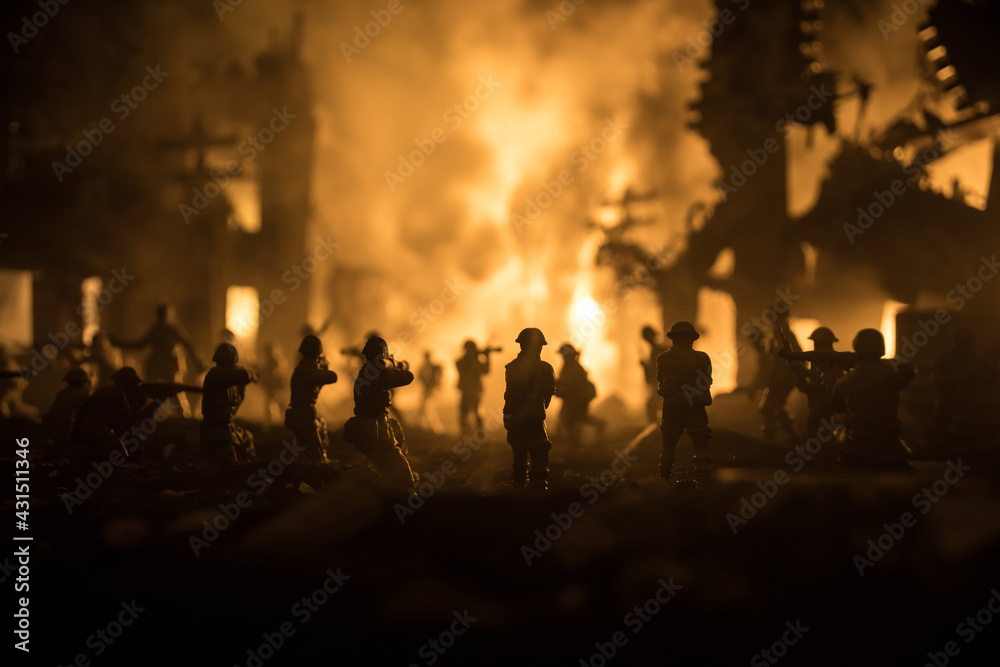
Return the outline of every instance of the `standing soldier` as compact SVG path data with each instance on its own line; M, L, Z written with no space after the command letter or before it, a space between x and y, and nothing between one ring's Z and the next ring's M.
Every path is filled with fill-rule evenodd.
M663 416L661 424L663 443L660 466L660 477L670 479L677 441L686 429L693 442L695 471L700 472L707 470L711 463L708 448L712 432L708 422L706 407L712 403L710 388L712 381L712 369L710 357L705 352L693 350L693 344L700 336L692 324L682 321L674 324L666 335L672 340L672 346L657 358L658 394L663 397Z
M657 415L660 401L657 392L657 360L660 354L667 349L660 341L657 331L652 327L648 325L643 327L641 332L642 338L650 345L650 352L649 357L640 361L643 368L648 392L648 397L646 405L647 420L651 423L657 422Z
M437 412L434 397L440 387L443 368L432 360L430 351L425 351L423 363L418 371L417 375L422 387L420 410L420 423L422 427L430 429L433 433L441 433L444 429Z
M797 437L792 418L786 406L789 395L796 386L797 378L789 363L778 355L783 348L790 347L794 353L802 351L788 325L786 313L780 315L762 344L763 348L761 358L766 367L766 384L758 408L763 420L761 428L766 441L770 442L774 441L779 429L783 429L793 440Z
M306 448L301 458L317 462L325 462L329 442L326 422L316 414L316 402L323 386L337 382L337 373L328 369L328 363L323 354L322 344L319 338L313 335L306 335L298 348L303 358L292 373L290 405L285 414L285 426L294 433L300 447Z
M355 415L345 424L344 437L346 441L354 443L358 450L371 460L384 478L403 489L413 487L417 480L400 445L401 428L393 428L388 415L392 399L392 389L411 384L415 377L406 367L405 362L396 363L388 351L388 347L384 339L374 336L367 341L361 351L366 363L359 371L354 384Z
M482 427L482 418L480 412L480 407L483 391L483 376L490 371L490 353L492 349L479 350L477 344L471 340L466 340L464 344L464 355L455 362L459 377L457 386L461 394L459 410L459 419L460 431L464 434ZM471 415L473 423L471 428L468 424L468 415Z
M507 433L507 440L513 451L513 482L522 487L527 483L529 474L528 463L529 454L531 459L530 474L531 486L547 490L548 464L548 455L551 445L545 427L546 412L555 390L554 370L551 365L540 359L541 348L548 343L538 328L525 328L514 341L520 344L521 350L515 359L506 365L506 390L504 396L503 420Z
M778 353L782 358L793 361L809 361L808 370L796 364L791 366L797 377L796 387L807 397L808 409L808 436L815 437L825 421L832 421L834 413L832 405L832 395L833 387L854 362L854 355L846 353L842 354L834 349L833 344L839 340L831 329L824 327L817 327L808 338L813 341L813 352L795 352L783 349Z
M244 367L237 365L239 355L232 344L224 343L218 346L212 360L217 364L206 373L201 407L203 416L200 433L200 440L213 462L222 465L252 461L256 457L252 433L235 424L235 415L245 397L245 386L257 380L254 374Z
M150 351L145 363L145 374L148 381L182 383L189 364L193 365L200 375L203 366L193 345L181 326L177 321L174 308L168 304L160 304L157 308L157 320L144 336L138 339L129 341L109 336L108 339L112 345L125 349L141 349L149 346ZM190 406L185 397L178 396L178 401L186 417L190 415ZM181 355L182 350L187 357Z
M559 432L565 430L570 446L575 449L580 445L583 424L590 424L596 427L599 434L603 432L605 422L589 413L589 405L596 396L596 388L589 378L587 372L579 362L580 353L570 343L564 343L558 351L563 358L563 366L556 382L555 395L563 400L559 418Z
M854 337L853 348L857 355L856 366L835 384L832 397L834 411L845 413L845 431L842 435L840 457L845 465L876 467L898 467L907 465L908 449L901 439L898 415L899 393L913 378L915 374L913 365L902 359L884 360L885 344L881 332L875 329L863 329Z
M90 397L91 381L86 371L82 368L77 367L70 370L63 379L67 382L68 386L58 392L50 409L43 419L49 433L59 448L64 449L69 446L74 422L83 404Z
M264 394L265 426L269 427L273 421L273 414L276 409L280 415L281 398L285 391L288 380L288 361L284 354L282 346L278 343L269 342L265 346L261 361L260 386Z

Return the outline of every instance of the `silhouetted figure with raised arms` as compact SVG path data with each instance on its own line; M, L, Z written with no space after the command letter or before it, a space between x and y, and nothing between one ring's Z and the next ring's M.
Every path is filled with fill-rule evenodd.
M796 387L807 397L808 409L808 437L815 437L825 421L832 421L834 413L832 402L832 392L835 384L853 364L855 360L854 354L844 358L832 345L839 340L831 329L824 327L817 327L808 338L813 341L813 352L794 352L784 348L778 353L782 358L792 361L809 361L809 369L794 364L792 368L797 377Z
M417 378L421 384L422 390L419 414L421 426L429 429L435 433L441 433L444 429L437 411L435 397L440 386L443 373L442 366L434 362L429 351L425 351L422 364L417 373Z
M457 386L460 392L459 421L460 430L463 434L470 433L476 429L481 428L483 423L480 408L483 392L483 377L490 371L490 353L501 349L488 347L481 351L473 340L466 340L464 344L464 354L455 362L459 377Z
M681 321L674 324L667 334L673 343L671 347L659 355L657 362L658 394L663 397L661 430L663 442L659 473L662 478L669 479L672 471L677 443L685 429L692 438L694 449L694 461L696 473L703 473L710 467L709 442L713 432L709 426L706 407L712 404L710 389L712 382L712 367L710 358L705 352L693 350L693 343L701 336L690 322Z
M657 393L657 360L660 354L667 349L660 340L658 332L651 326L647 325L642 328L641 333L643 339L650 347L650 352L648 357L640 361L647 386L648 396L646 407L646 416L650 423L656 423L661 401Z
M913 365L902 359L881 359L885 353L885 343L881 332L875 329L862 329L855 337L852 345L857 356L856 366L835 384L832 395L833 408L836 412L845 414L845 429L841 435L840 460L847 465L865 467L904 467L907 463L908 450L900 437L900 423L898 419L899 392L913 379L915 372Z
M581 444L583 426L587 424L594 426L597 430L599 435L603 433L606 423L602 420L589 414L589 406L597 394L595 386L579 361L580 353L570 343L565 343L557 350L563 359L563 364L556 382L555 395L563 401L559 417L559 432L565 431L570 446L575 449Z
M43 422L57 447L64 449L68 447L71 440L73 425L77 418L79 411L90 396L91 390L91 381L89 376L83 368L78 367L69 370L63 379L69 385L57 393L52 405L49 410L43 418Z
M513 464L512 469L514 485L523 487L530 479L531 487L547 489L549 451L551 446L545 427L546 410L555 391L555 378L552 366L539 358L542 348L547 342L539 328L525 328L514 341L520 344L521 350L515 359L506 365L506 390L504 396L503 420L507 433L507 440L513 451ZM529 471L528 463L529 457L531 462Z
M968 327L958 327L949 335L950 347L938 354L933 361L931 366L933 382L938 393L933 412L933 440L940 445L947 441L952 423L958 415L964 412L969 425L974 419L975 407L977 403L979 389L991 379L989 366L986 360L974 349L975 337Z
M779 314L777 320L762 343L762 353L761 358L766 367L766 384L758 407L763 422L761 429L765 440L770 442L775 440L779 430L784 430L793 441L797 436L792 418L786 406L789 395L796 386L797 380L796 374L786 359L779 357L782 348L789 348L794 352L801 352L800 348L788 325L787 314Z
M193 365L197 374L201 372L203 365L189 337L177 320L174 308L168 304L160 304L157 308L157 320L144 336L134 340L127 340L108 335L108 339L112 345L125 349L140 349L148 347L150 351L145 361L145 374L148 380L158 382L172 382L181 383L189 366ZM178 397L179 403L186 416L191 412L185 397Z
M328 363L323 354L322 344L318 336L306 335L298 348L302 358L292 373L290 405L285 414L285 425L295 436L299 446L306 448L300 458L306 461L325 462L329 441L326 422L317 415L316 404L322 387L337 382L337 373L328 369Z
M390 423L388 411L392 401L392 389L411 384L414 379L412 372L399 366L389 353L385 340L379 337L371 337L362 348L365 363L358 373L354 385L355 415L345 425L344 438L355 445L359 451L369 458L386 480L402 489L408 489L416 484L416 478L400 445L399 436Z
M235 423L235 416L245 397L246 385L258 380L251 371L237 364L239 359L237 349L232 344L224 343L218 346L212 359L216 365L208 371L204 379L204 389L201 409L203 416L200 433L202 445L213 462L220 465L248 462L254 460L256 455L252 433Z

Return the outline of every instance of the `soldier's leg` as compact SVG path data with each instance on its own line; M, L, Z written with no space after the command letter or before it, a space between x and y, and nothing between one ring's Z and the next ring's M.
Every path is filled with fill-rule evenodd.
M234 426L234 438L235 436L234 448L237 462L241 463L250 462L256 460L256 452L252 433L241 427Z
M329 448L329 439L327 425L324 419L317 417L316 420L316 430L320 448L321 456L320 461L326 461L327 459Z
M529 478L531 486L539 488L546 489L549 472L548 462L551 443L547 435L544 420L530 423L528 434L530 438L528 448L531 459Z
M408 453L408 448L406 444L405 435L401 424L397 419L389 417L388 421L388 425L397 445L404 455Z
M675 458L675 452L677 443L684 430L671 423L670 425L665 417L661 425L661 433L663 442L663 446L660 459L659 472L660 477L667 479L671 476L672 468Z
M503 418L505 427L507 431L507 441L511 447L513 456L512 473L512 478L515 485L519 486L523 486L527 483L528 463L528 451L524 439L523 434L519 432L519 424L511 416L505 414Z

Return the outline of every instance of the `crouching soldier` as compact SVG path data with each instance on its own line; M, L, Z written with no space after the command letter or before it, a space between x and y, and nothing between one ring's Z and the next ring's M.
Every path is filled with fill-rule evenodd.
M513 480L515 485L524 487L530 476L531 486L542 489L547 488L549 450L551 446L545 426L546 412L555 390L555 380L553 366L540 359L541 348L548 343L538 328L525 328L514 341L520 344L521 350L515 359L505 366L506 387L504 398L503 420L507 433L507 440L513 451ZM531 461L530 474L528 467L529 454Z
M712 431L708 423L706 407L713 402L710 391L712 367L710 357L704 352L693 350L692 343L700 337L693 325L684 321L675 323L667 334L674 344L657 358L658 394L663 397L663 404L661 428L663 443L660 466L660 477L670 479L677 443L686 428L692 439L694 447L694 462L696 472L704 472L711 465L708 448Z
M200 434L201 443L214 463L222 465L252 461L256 456L252 434L235 423L235 416L245 397L246 385L256 381L255 375L245 368L237 365L239 355L232 344L224 343L218 346L213 357L216 365L207 372L203 383L202 420Z
M326 422L317 415L316 403L322 387L337 382L337 373L328 369L328 362L323 356L322 342L315 335L306 335L298 348L303 358L292 373L290 405L285 414L285 426L294 433L299 446L305 448L301 459L317 462L325 462L329 442Z
M354 383L355 415L345 424L344 439L355 444L359 451L369 458L387 481L404 489L414 486L416 478L400 445L401 427L392 425L388 415L392 399L392 389L412 383L414 379L412 372L401 367L403 362L398 365L389 353L385 340L373 335L361 349L365 362Z
M854 338L853 347L857 357L856 366L834 385L832 396L833 409L839 413L845 413L845 429L840 435L840 459L845 465L868 467L906 467L909 450L900 438L900 423L898 419L899 392L913 379L915 372L913 365L902 359L881 359L885 352L884 338L879 330L863 328Z

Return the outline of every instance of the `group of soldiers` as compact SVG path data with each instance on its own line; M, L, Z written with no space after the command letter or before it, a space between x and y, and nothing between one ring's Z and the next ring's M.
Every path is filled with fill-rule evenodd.
M202 386L181 384L184 369L176 351L183 348L200 371L201 363L169 306L160 306L155 324L145 336L131 342L109 336L101 342L128 349L150 347L144 382L131 366L110 367L106 385L91 394L90 377L81 367L71 369L44 420L55 442L72 443L92 457L122 447L130 457L140 458L147 425L160 421L173 409L189 414L185 393L201 393L200 442L210 459L221 466L255 459L253 435L235 421L249 384L261 381L261 373L241 365L235 340L218 344ZM838 425L839 453L843 463L873 466L905 465L908 451L899 436L899 392L915 377L913 365L902 359L883 359L886 345L879 330L864 329L855 336L852 353L833 349L838 337L828 327L818 327L810 336L814 350L802 352L784 320L779 320L761 345L765 382L760 401L764 435L770 440L780 428L796 435L784 401L795 387L807 397L809 436ZM562 400L558 429L572 449L581 445L583 426L593 426L600 436L606 424L589 412L597 393L575 347L567 342L557 350L563 362L559 377L540 354L547 341L539 328L524 328L515 340L521 350L506 367L503 419L513 456L512 474L515 485L547 486L549 439L544 420L553 395ZM689 322L676 322L666 334L672 345L663 346L651 326L641 332L650 347L650 357L642 362L651 391L646 416L660 423L663 444L659 475L671 478L677 442L686 430L692 440L696 475L710 469L709 442L712 435L706 408L711 405L712 363L707 353L693 349L699 333ZM370 459L386 478L410 487L418 481L409 464L401 417L392 406L392 390L411 384L415 378L407 363L394 360L384 339L372 331L361 350L347 349L363 362L354 381L354 416L344 425L344 438ZM322 340L314 333L305 333L298 348L300 359L289 377L290 395L283 421L303 448L302 461L325 462L329 447L328 427L315 408L322 388L339 380L324 356ZM971 332L960 328L952 334L953 347L937 358L932 369L941 392L934 414L934 433L943 438L957 410L970 399L971 378L982 370L971 348ZM457 414L463 434L482 428L483 379L491 369L490 355L503 351L498 347L482 348L469 339L455 363L461 397ZM442 380L443 370L427 352L417 375L423 388L420 413L425 425L435 426L429 405ZM273 363L279 352L272 346L268 359ZM273 403L276 386L265 392Z

